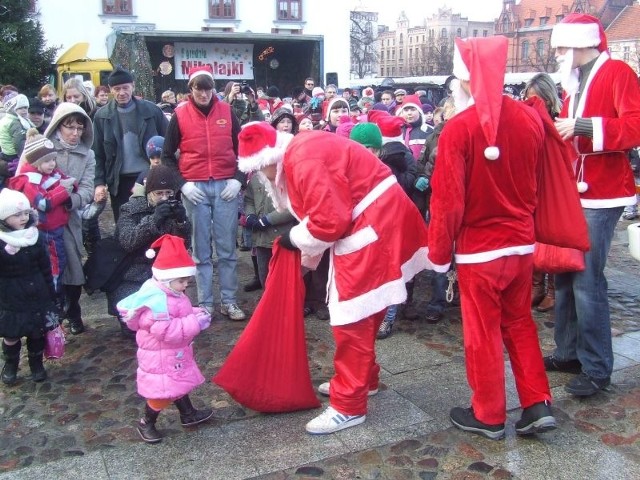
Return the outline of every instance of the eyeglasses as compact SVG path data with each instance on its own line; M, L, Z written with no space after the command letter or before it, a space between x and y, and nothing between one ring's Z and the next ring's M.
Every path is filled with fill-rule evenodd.
M164 199L171 199L173 198L175 194L173 190L158 190L150 192L153 197L157 199L161 198Z
M61 125L70 131L75 132L79 134L82 134L84 130L84 126L72 126L64 124Z

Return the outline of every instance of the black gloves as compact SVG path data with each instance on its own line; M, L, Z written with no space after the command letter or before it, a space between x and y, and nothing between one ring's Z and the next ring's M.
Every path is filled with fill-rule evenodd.
M158 204L155 208L153 216L153 220L156 226L159 228L163 225L166 220L172 216L172 209L171 205L166 202Z
M174 217L176 221L180 223L184 223L187 219L185 207L180 203L176 203L178 204L173 205L172 212Z
M259 219L257 215L255 214L250 214L246 216L245 223L246 228L248 228L252 230L255 229L258 223Z
M272 225L268 220L266 214L259 217L255 214L250 214L246 217L245 224L246 228L253 230L265 230Z
M290 234L291 233L287 232L286 233L280 236L280 245L284 248L288 250L297 250L298 248L292 242L290 238Z

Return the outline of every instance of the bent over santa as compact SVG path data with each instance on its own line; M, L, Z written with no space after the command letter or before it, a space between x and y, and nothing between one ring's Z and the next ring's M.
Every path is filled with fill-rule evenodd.
M336 346L334 360L335 374L328 385L321 385L319 391L330 394L330 407L305 426L310 434L328 434L365 422L368 396L377 393L380 369L375 358L375 337L387 306L405 302L407 295L405 284L428 266L426 229L418 211L403 191L389 168L364 147L346 138L319 131L307 132L294 138L289 134L278 132L265 122L255 122L244 126L239 136L239 169L245 172L256 170L278 209L288 208L301 222L279 241L282 246L301 249L303 266L314 268L325 250L330 250L330 265L327 298L331 324Z

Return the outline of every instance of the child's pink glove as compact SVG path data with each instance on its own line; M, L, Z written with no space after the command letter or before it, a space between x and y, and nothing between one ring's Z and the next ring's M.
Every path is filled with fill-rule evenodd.
M211 316L205 309L199 308L201 309L197 309L194 313L202 331L209 327L211 323Z

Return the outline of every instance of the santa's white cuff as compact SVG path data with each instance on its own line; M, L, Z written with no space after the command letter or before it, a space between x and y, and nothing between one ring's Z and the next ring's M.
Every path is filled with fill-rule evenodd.
M293 244L305 254L312 257L322 254L327 249L333 245L333 242L326 242L316 238L310 233L307 226L309 218L305 217L301 222L290 230L289 236Z

